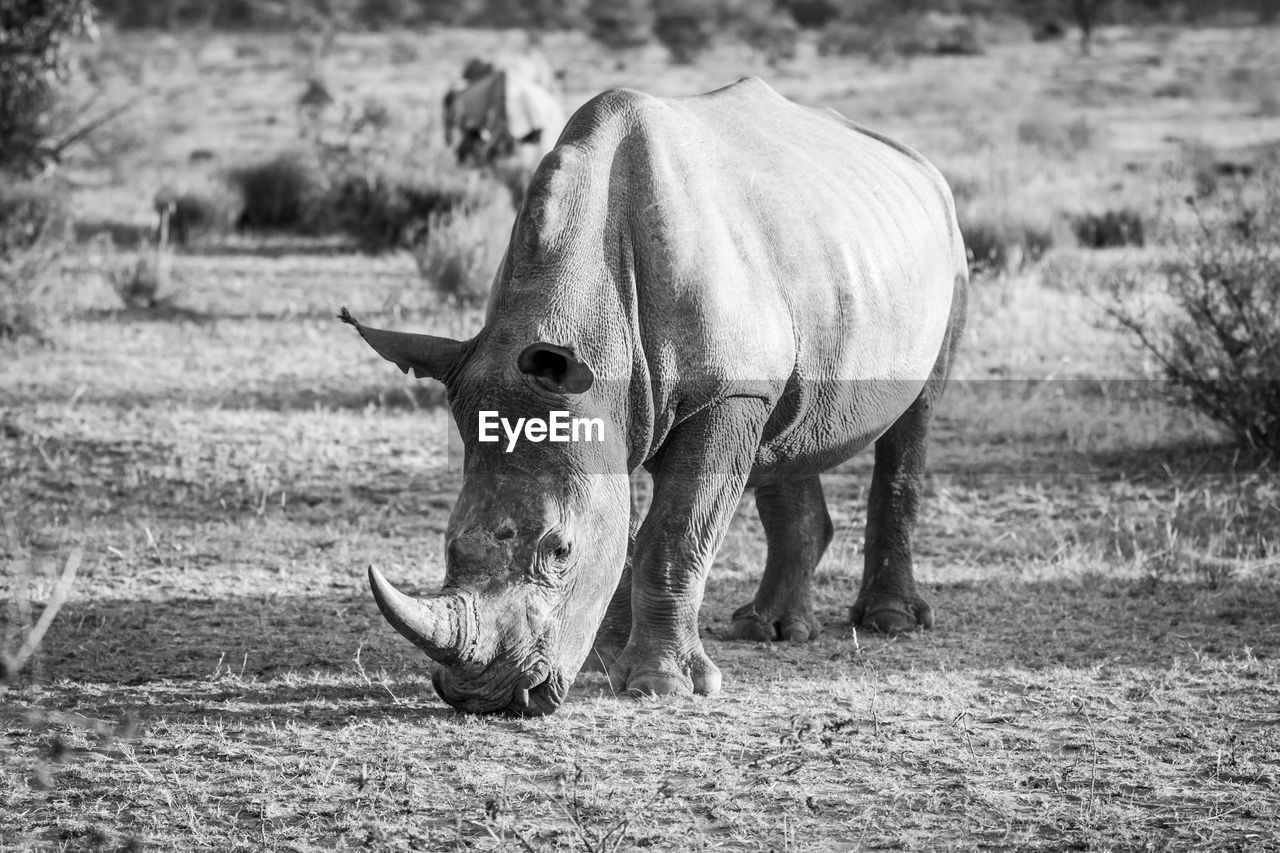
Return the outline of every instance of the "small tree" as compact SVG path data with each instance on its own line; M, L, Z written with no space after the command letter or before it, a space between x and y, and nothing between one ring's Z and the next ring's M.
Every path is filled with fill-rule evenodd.
M0 172L25 175L40 171L51 161L55 161L70 139L52 141L60 128L54 127L53 116L61 85L65 83L69 71L66 44L73 37L94 27L93 8L91 0L0 0Z
M1175 257L1164 266L1163 310L1135 312L1119 296L1108 312L1133 334L1141 348L1154 357L1169 380L1185 392L1190 403L1249 445L1280 455L1280 174L1262 184L1265 196L1260 202L1222 204L1206 209L1193 200L1195 225L1177 230Z
M27 336L41 338L60 306L51 291L58 278L58 259L67 228L67 204L61 187L48 178L33 182L25 179L43 171L70 141L53 142L57 130L54 115L61 85L69 72L64 43L79 30L92 25L89 0L0 0L0 338Z

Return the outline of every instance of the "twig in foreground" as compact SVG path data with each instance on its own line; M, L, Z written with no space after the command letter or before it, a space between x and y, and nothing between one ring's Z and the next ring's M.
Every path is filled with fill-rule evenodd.
M15 653L9 654L6 650L0 649L0 681L13 679L35 652L52 622L67 598L83 557L83 550L77 547L69 555L61 575L55 584L48 601L40 616L32 627L23 643Z

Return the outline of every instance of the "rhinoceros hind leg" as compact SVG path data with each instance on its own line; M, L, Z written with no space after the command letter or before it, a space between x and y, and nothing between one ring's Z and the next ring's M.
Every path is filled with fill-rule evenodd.
M767 540L766 566L759 588L753 600L735 610L726 639L761 641L785 640L799 642L816 638L822 630L811 606L811 584L814 571L831 540L833 532L819 477L814 476L802 480L759 486L756 491L756 502Z
M858 629L893 635L933 626L932 608L917 591L912 564L912 538L917 519L925 466L925 450L931 406L923 394L876 443L874 468L869 498L863 575L859 594L851 610L851 622Z
M869 500L863 576L858 596L850 612L854 627L886 634L898 634L934 626L933 610L916 588L912 559L912 542L925 475L927 439L934 406L941 397L965 322L967 277L961 274L957 279L947 335L931 375L919 397L875 444L875 459Z

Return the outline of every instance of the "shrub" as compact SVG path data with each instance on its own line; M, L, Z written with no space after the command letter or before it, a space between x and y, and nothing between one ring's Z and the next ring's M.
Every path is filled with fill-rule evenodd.
M716 29L715 13L711 5L703 0L658 0L656 5L653 31L658 40L668 49L673 61L679 64L691 64L709 47Z
M771 64L795 57L799 39L798 25L791 16L767 4L738 0L722 0L720 8L721 28L730 33L737 39L763 54Z
M1135 211L1127 207L1117 210L1109 210L1101 214L1087 213L1071 217L1071 227L1079 244L1084 247L1095 249L1129 246L1143 246L1145 241L1143 218Z
M1171 81L1159 85L1153 89L1152 96L1158 98L1183 98L1190 99L1196 97L1197 93L1194 87L1188 83L1183 81Z
M251 27L260 22L260 16L257 11L257 4L252 0L216 0L210 13L211 23L214 27L229 29L243 29Z
M227 196L217 196L189 190L177 196L170 216L169 227L170 238L177 244L186 245L199 236L225 233L233 227L239 215L238 205Z
M97 4L104 16L121 29L132 29L158 25L162 23L167 4L160 3L155 0L97 0Z
M1258 117L1269 118L1280 117L1280 95L1277 95L1274 90L1263 92L1259 96L1257 106L1255 113Z
M391 107L385 102L376 98L366 98L361 106L360 111L353 124L353 132L359 132L367 128L377 132L384 132L394 125L394 117Z
M1068 157L1093 147L1097 143L1098 128L1083 115L1069 121L1063 121L1055 116L1045 115L1036 115L1020 119L1016 130L1018 142L1053 155Z
M1108 293L1131 292L1136 283L1149 278L1155 271L1156 265L1149 257L1129 256L1119 259L1113 256L1100 256L1091 251L1067 248L1047 254L1036 270L1040 283L1048 290L1084 294L1094 298L1098 292Z
M976 24L967 17L929 13L910 19L904 29L908 37L899 48L899 52L914 54L972 56L984 53Z
M975 273L1001 273L1019 269L1038 261L1053 244L1052 231L1047 227L1024 221L1011 220L1008 216L993 217L969 214L960 217L960 227L971 269Z
M324 193L323 177L312 159L304 154L295 152L282 154L262 162L232 170L228 177L230 183L239 193L243 205L236 227L252 229L310 229L314 223L317 205Z
M55 283L59 251L43 245L16 253L6 258L0 258L0 339L15 339L25 337L44 340L49 326L59 314L52 289Z
M67 42L79 32L93 26L93 6L89 0L41 0L41 2L5 3L0 6L0 104L0 171L31 176L52 160L56 160L60 143L52 142L57 129L51 116L58 101L59 89L68 72Z
M945 55L975 55L983 52L978 32L973 21L966 17L928 11L926 7L908 2L904 3L891 0L876 0L861 7L857 13L832 22L825 27L818 41L819 52L828 55L865 55L877 62L887 62L899 57L908 57L922 54Z
M654 12L649 0L591 0L586 10L589 34L607 47L614 49L624 49L638 47L648 43L653 34Z
M500 204L510 209L508 198L501 185L483 175L450 168L442 163L433 168L403 164L379 166L352 164L333 178L330 190L323 203L325 225L352 235L366 252L413 246L440 216L456 212L466 214L490 204Z
M441 294L458 303L482 303L487 297L509 241L513 217L509 208L504 204L491 203L470 211L460 210L433 216L426 231L412 250L421 275Z
M354 11L354 18L357 23L369 29L380 30L402 25L410 18L414 10L410 0L360 0Z
M420 59L420 52L418 46L412 41L403 37L397 37L392 40L389 50L390 59L393 65L404 65L416 62Z
M581 26L586 0L486 0L478 4L455 4L464 9L464 23L469 26L482 26L504 29L546 30L559 29L570 29Z
M48 326L61 312L54 289L59 273L58 263L69 236L69 206L64 189L47 181L35 182L0 182L0 339L27 336L42 339Z
M329 89L322 79L311 77L307 82L305 89L296 102L297 108L309 115L305 116L314 121L319 115L334 104L335 100Z
M1066 26L1057 18L1047 17L1035 24L1032 30L1032 37L1034 41L1039 42L1057 41L1066 37Z
M819 29L833 22L840 15L840 7L836 0L785 0L783 6L790 15L799 26L806 29Z
M1271 175L1260 201L1248 202L1242 196L1207 209L1194 202L1195 224L1174 228L1176 255L1162 270L1164 310L1134 311L1117 295L1110 312L1135 337L1140 347L1156 359L1168 379L1185 393L1187 402L1226 428L1243 443L1280 455L1280 175Z
M897 55L893 39L882 30L846 21L836 21L824 28L819 37L817 45L818 52L822 55L848 56L861 55L878 62L891 60Z
M1218 189L1222 174L1217 167L1219 160L1215 149L1203 143L1184 144L1181 153L1182 166L1190 173L1195 194L1202 198L1213 195Z
M59 185L46 180L33 181L0 182L0 258L9 258L42 242L61 241L66 237L69 220L69 206L65 190Z
M143 250L131 256L118 258L115 264L108 268L107 275L111 285L127 308L154 308L168 301L168 297L161 297L161 293L169 288L170 255L162 250L149 251Z
M154 199L157 216L164 210L168 210L168 240L175 245L188 245L201 237L226 234L235 226L241 215L241 200L227 185L211 182L194 184L180 191L167 188L161 190Z
M948 173L943 175L950 189L957 208L966 208L983 193L983 184L981 180L967 175Z

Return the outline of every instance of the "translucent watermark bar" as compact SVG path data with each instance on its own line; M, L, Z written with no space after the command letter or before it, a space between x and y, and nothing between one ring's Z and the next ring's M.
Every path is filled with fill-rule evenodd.
M1280 378L1228 383L1206 379L1199 388L1157 379L1102 378L1032 379L951 380L934 409L929 470L934 475L1005 477L1090 476L1123 466L1125 454L1133 455L1133 464L1165 464L1204 450L1197 473L1206 475L1237 470L1230 454L1208 452L1229 443L1229 428L1204 416L1191 400L1197 393L1212 400L1239 400L1280 409ZM763 438L789 452L807 452L832 439L869 448L892 423L892 415L873 416L877 410L903 411L924 382L872 380L810 381L742 380L664 385L660 382L638 395L629 383L600 380L586 395L567 395L564 405L531 406L527 386L487 387L485 397L495 402L472 413L465 434L449 417L448 468L462 470L465 448L506 457L511 464L554 467L567 458L582 473L616 473L616 466L636 444L661 442L660 432L678 425L681 408L692 400L771 396L774 400ZM965 458L960 451L966 439L998 448L986 452L989 461ZM498 402L505 392L523 405L507 410Z

